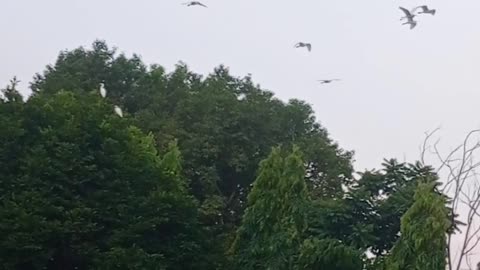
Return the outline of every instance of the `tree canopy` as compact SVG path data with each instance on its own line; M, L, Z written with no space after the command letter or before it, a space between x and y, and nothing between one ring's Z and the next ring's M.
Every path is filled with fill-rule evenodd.
M316 199L311 206L309 218L309 230L312 235L323 237L339 239L365 252L368 250L377 256L382 256L388 253L397 240L400 229L400 219L413 204L415 189L420 179L427 177L438 179L430 166L424 166L419 163L413 164L400 163L393 159L384 161L382 170L376 171L368 171L361 173L361 177L356 181L346 193L343 200L329 199Z
M432 167L419 163L401 163L394 159L386 159L380 169L361 172L356 177L353 168L353 152L342 149L317 120L310 104L294 99L284 102L254 83L250 77L234 77L225 66L219 66L206 76L191 71L185 63L179 63L170 73L158 65L147 66L137 54L130 57L109 48L104 41L95 41L90 49L82 48L61 52L55 63L36 75L31 85L33 95L26 100L17 91L18 80L14 79L2 92L0 103L0 250L2 269L231 269L337 269L346 270L375 269L440 269L445 233L453 233L456 228L454 217L442 218L449 201L435 189L438 178ZM123 118L113 114L113 104L120 106L126 114ZM107 98L101 98L98 91L102 83L107 90ZM424 251L427 242L434 251ZM366 251L374 255L372 259L365 258Z
M179 164L181 160L177 146L173 144L160 156L154 144L154 137L144 133L111 113L111 106L92 95L79 96L71 92L61 91L49 97L38 94L24 103L7 95L0 107L0 121L9 129L2 129L2 143L0 147L0 201L0 251L3 269L119 269L138 267L152 269L195 269L198 262L192 255L200 248L195 200L188 194Z
M306 226L306 208L308 197L304 177L305 170L300 151L295 147L292 153L286 158L282 157L280 149L275 147L269 157L261 163L258 177L255 181L253 188L248 196L247 207L241 225L238 230L236 239L233 245L234 258L237 269L292 269L295 264L295 258L300 246Z
M253 83L250 77L233 77L225 66L218 66L212 73L205 77L189 70L186 64L180 62L170 74L160 65L146 66L137 55L129 57L109 48L104 41L95 41L91 49L80 48L60 53L54 65L47 66L45 71L36 75L31 87L35 95L52 95L65 88L79 95L90 94L98 90L100 82L104 84L108 92L107 100L121 106L127 114L131 115L133 123L146 133L153 133L158 149L164 148L174 139L178 139L178 146L183 158L183 170L191 192L200 203L200 220L216 238L221 236L220 243L212 243L212 247L218 247L228 239L232 240L236 228L241 220L250 186L256 177L259 162L267 156L271 148L279 145L290 146L296 143L304 154L305 162L308 166L307 185L312 195L319 197L341 198L343 194L342 186L351 184L353 169L352 162L353 152L341 149L329 136L328 131L316 121L312 108L305 102L293 99L285 103L275 97L273 93L262 89Z
M435 190L437 183L426 180L428 182L419 184L416 191L414 203L401 219L401 236L392 251L392 253L387 263L387 270L399 270L408 269L423 270L446 269L446 256L447 249L446 234L451 224L449 220L445 197Z

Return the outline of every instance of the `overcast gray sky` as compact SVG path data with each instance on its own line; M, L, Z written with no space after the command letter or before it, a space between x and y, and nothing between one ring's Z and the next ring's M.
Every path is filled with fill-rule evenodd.
M1 0L0 33L0 85L5 85L15 74L23 81L22 92L27 92L27 83L35 72L42 71L45 65L54 61L59 51L89 45L98 37L128 54L139 53L146 63L158 63L170 70L180 60L186 62L194 71L205 74L221 63L229 66L233 75L242 76L252 72L254 81L283 99L296 98L307 100L315 109L318 119L344 148L356 150L357 169L378 167L384 157L417 159L424 131L442 126L443 143L447 148L459 142L468 130L480 127L480 21L478 0L395 1L375 0L335 0L330 1L308 0L202 0L209 8L182 6L183 0ZM437 9L437 16L420 16L418 26L412 31L400 24L400 5L409 8L425 3ZM313 52L292 49L297 41L312 42ZM321 85L315 80L334 77L344 79L331 85Z
M183 0L68 0L3 0L0 7L3 12L0 18L0 61L0 85L5 85L12 76L16 75L23 81L22 90L27 91L27 85L34 73L42 70L46 64L53 62L60 50L90 45L94 39L99 38L129 54L134 52L140 54L145 62L161 64L170 70L179 60L183 60L195 71L206 74L221 63L229 66L233 74L242 76L252 72L254 80L283 99L300 98L312 104L319 120L343 147L356 150L357 169L377 167L384 157L416 159L424 131L432 129L440 125L444 128L441 134L445 144L456 143L467 130L479 127L480 103L480 17L477 13L480 8L480 2L476 0L398 1L372 0L368 1L268 0L203 0L210 8L182 6ZM411 32L407 26L401 26L399 4L408 8L427 2L437 9L437 15L420 17L418 26ZM312 53L292 48L297 41L312 42ZM332 77L344 79L336 84L321 85L315 80Z

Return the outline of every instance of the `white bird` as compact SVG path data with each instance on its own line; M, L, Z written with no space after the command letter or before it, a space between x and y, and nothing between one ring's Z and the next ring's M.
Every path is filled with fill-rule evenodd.
M120 107L116 105L114 107L114 112L121 117L123 117L123 113Z
M435 15L436 11L435 9L429 9L427 5L422 5L424 6L420 6L416 7L412 13L418 9L422 9L423 10L417 13L419 14L428 14Z
M201 6L207 8L207 6L200 2L196 1L191 1L189 2L183 3L183 5L192 6Z
M398 7L405 13L406 16L402 18L401 19L401 20L405 18L408 20L408 21L402 24L403 25L410 24L410 29L413 29L417 24L417 23L413 18L416 16L406 9L402 7Z
M305 47L309 50L307 51L311 51L311 47L312 47L310 43L298 42L295 46L295 48Z
M326 80L317 80L320 81L321 84L326 84L330 83L334 81L340 81L340 79L330 79Z
M107 92L103 83L100 83L100 91L99 89L100 95L104 98L105 98L107 94Z

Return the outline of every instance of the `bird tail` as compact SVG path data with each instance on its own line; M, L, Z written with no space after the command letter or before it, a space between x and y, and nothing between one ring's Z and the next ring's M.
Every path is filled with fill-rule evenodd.
M433 10L432 11L432 15L435 15L436 11L435 9Z

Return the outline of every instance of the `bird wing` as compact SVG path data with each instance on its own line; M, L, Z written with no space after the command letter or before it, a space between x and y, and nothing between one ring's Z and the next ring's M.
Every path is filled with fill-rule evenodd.
M202 6L206 8L208 7L202 3L198 2L198 5Z
M425 5L421 5L423 6L419 6L413 9L411 13L413 13L419 9L422 9L424 12L428 10L428 7Z
M406 9L402 7L398 7L406 14L407 17L411 17L412 16L409 10Z
M416 28L415 27L417 23L415 21L411 21L410 25L410 29Z

